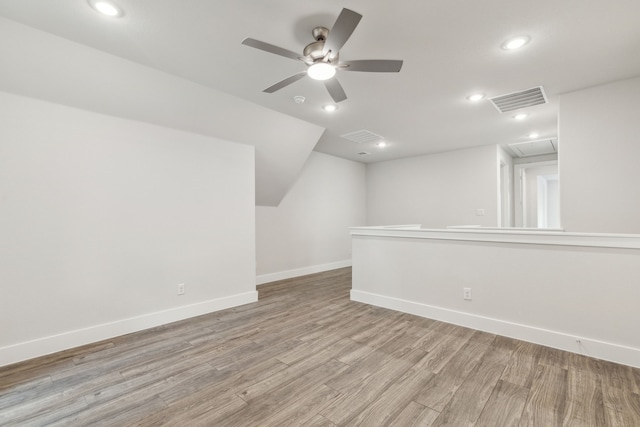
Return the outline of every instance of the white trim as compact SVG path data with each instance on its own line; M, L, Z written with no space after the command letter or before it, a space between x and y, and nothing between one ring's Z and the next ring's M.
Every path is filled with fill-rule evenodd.
M276 281L322 272L328 271L341 268L350 267L352 263L351 259L347 260L324 264L311 266L290 270L260 275L256 276L256 284L260 285Z
M0 366L3 366L107 339L193 317L258 301L258 291L251 291L244 293L238 294L147 314L93 326L3 347L0 347Z
M386 229L421 229L421 224L409 224L405 225L388 225L382 226Z
M357 290L351 290L351 300L445 322L478 330L509 337L588 356L640 368L640 349L629 347L607 342L569 335L564 333L477 315L381 295Z
M394 226L393 228L381 227L353 227L349 229L352 236L367 236L449 240L522 244L556 245L565 246L599 247L629 249L640 249L640 235L634 234L574 233L548 230L534 231L530 229L499 229L469 228L427 229L410 228L405 229Z
M538 232L542 231L557 232L563 232L566 230L562 228L557 228L519 227L490 227L478 225L458 225L456 226L447 226L446 229L476 229L487 230L510 231L534 231Z

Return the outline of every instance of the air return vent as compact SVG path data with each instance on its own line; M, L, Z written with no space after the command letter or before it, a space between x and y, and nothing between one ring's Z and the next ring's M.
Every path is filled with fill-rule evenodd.
M341 136L342 138L358 143L365 143L379 141L385 138L367 130L360 130L342 135Z
M539 155L557 153L557 141L554 137L550 139L546 139L508 144L511 151L519 157L525 157Z
M490 98L490 100L497 109L502 113L512 111L523 108L547 103L546 97L543 88L541 86L522 91Z

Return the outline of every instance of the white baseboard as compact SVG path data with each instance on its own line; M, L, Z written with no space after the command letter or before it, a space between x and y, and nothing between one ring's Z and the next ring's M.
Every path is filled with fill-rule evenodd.
M138 316L67 332L0 348L0 366L3 366L68 349L146 329L201 315L258 301L258 294L256 290L244 293L225 297Z
M436 320L534 343L554 348L613 362L640 368L640 349L620 345L567 334L561 332L543 329L535 327L448 309L396 298L351 289L351 300Z
M256 276L256 284L259 285L272 282L316 273L323 272L346 267L350 267L352 263L351 259L347 260L324 264L305 267L297 269L283 271L279 272L260 275Z

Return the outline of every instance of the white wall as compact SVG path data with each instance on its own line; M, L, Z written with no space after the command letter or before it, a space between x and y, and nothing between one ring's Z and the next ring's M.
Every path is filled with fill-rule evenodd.
M0 40L11 42L0 43L0 90L95 112L158 125L230 141L253 145L255 149L255 180L256 204L274 206L279 203L295 180L324 130L321 127L230 95L221 91L136 63L0 17Z
M559 194L559 181L556 175L555 179L547 179L546 182L547 198L546 196L547 210L547 228L561 228L560 217Z
M366 176L364 164L347 160L316 152L312 152L300 176L278 207L269 207L257 206L256 211L256 242L258 283L263 283L284 278L350 265L351 255L351 240L348 227L365 225L366 219Z
M640 77L563 94L560 98L559 117L559 160L561 219L562 227L569 231L620 233L640 233L640 191L637 184L640 180Z
M452 225L465 225L498 226L498 178L499 170L497 146L491 145L405 159L376 163L367 166L367 222L371 225L384 225L418 223L427 228L440 228ZM485 216L476 216L477 209L484 209Z
M498 159L499 175L498 181L499 213L498 225L501 227L510 227L514 226L514 177L513 170L514 160L506 150L499 145L497 148Z
M462 231L434 232L422 230L388 230L362 229L353 231L353 300L376 305L599 358L640 367L640 335L637 330L640 320L637 304L640 299L640 288L634 279L640 276L640 238L579 235L564 233L521 232L498 230L491 234L484 230L476 234L471 230ZM463 300L463 288L471 288L472 300Z
M0 365L191 316L255 300L254 163L253 147L94 113L0 92L0 277L2 295L0 303ZM176 296L178 283L186 283L186 295Z

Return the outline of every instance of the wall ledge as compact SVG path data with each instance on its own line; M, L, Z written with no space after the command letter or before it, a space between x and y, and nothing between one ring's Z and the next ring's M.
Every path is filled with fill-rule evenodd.
M488 242L522 244L552 245L632 249L640 249L640 235L633 234L580 233L559 231L520 229L473 228L423 229L415 225L405 226L377 227L353 227L349 229L352 236L366 236L441 240L454 240L476 242Z

